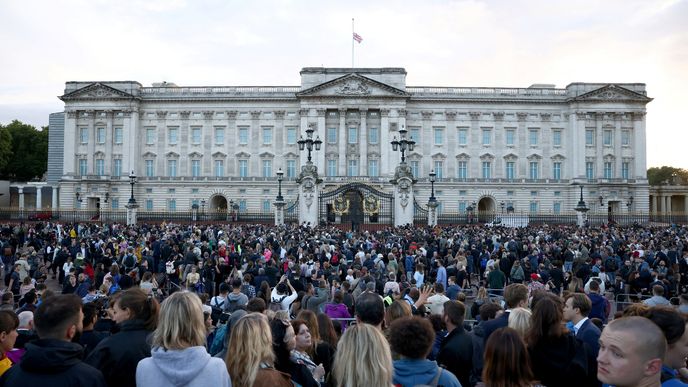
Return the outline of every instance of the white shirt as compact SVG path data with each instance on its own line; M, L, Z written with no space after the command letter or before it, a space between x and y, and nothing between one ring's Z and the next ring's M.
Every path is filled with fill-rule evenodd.
M451 300L446 295L442 294L435 294L427 299L426 307L428 308L431 314L438 315L443 315L444 302Z
M585 317L584 318L580 320L577 324L574 325L574 334L577 334L578 331L582 326L588 319L589 318Z

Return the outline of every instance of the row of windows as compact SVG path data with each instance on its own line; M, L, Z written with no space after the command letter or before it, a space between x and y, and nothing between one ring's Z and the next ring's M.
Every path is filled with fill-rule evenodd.
M528 179L541 179L540 161L530 161L528 165ZM347 176L359 176L360 172L359 163L356 159L348 160L346 172ZM504 178L513 179L517 178L516 169L516 162L508 160L505 164L505 171ZM615 178L614 162L606 160L603 164L603 178L608 179ZM379 160L370 159L367 166L367 176L374 177L379 177ZM463 179L468 179L468 161L458 161L456 178ZM167 166L166 177L178 177L178 160L167 160ZM481 161L481 178L486 179L492 178L492 161ZM333 177L339 175L337 161L336 159L328 159L326 169L327 176ZM287 178L295 178L297 173L296 160L286 160L286 169L285 173ZM225 177L225 160L214 160L214 177ZM552 179L559 181L562 177L562 162L557 161L552 163ZM249 177L249 160L238 160L239 177ZM262 160L262 177L273 177L272 160ZM191 160L190 171L192 177L201 177L201 160ZM155 165L154 160L145 160L145 175L150 178L155 176ZM122 159L114 159L112 166L112 176L122 176ZM95 159L95 174L101 176L105 175L105 159ZM434 161L433 168L439 180L445 176L443 161ZM623 161L621 165L621 179L630 179L630 162ZM586 162L586 178L595 179L595 162ZM88 175L88 164L86 159L79 159L79 175ZM413 160L410 165L414 177L420 177L420 162Z
M95 132L96 139L96 143L101 144L105 144L107 136L105 127L96 127ZM123 127L114 127L113 134L113 140L114 144L123 144ZM79 137L80 143L85 144L89 142L89 128L85 127L79 127Z
M602 145L608 147L614 146L614 129L604 129L602 132ZM592 128L586 128L585 133L585 142L586 146L596 146L596 129ZM621 146L631 146L631 130L625 129L621 131Z

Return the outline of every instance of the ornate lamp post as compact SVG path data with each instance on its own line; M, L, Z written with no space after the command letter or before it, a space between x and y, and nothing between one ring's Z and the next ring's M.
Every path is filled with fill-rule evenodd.
M129 175L129 180L131 188L131 193L130 198L126 206L127 210L127 225L136 225L137 219L137 211L138 205L134 197L134 186L137 182L137 177L133 170Z
M586 204L583 198L583 184L579 185L580 189L580 197L579 201L574 209L577 213L577 217L578 219L577 223L579 227L585 226L587 222L586 214L589 209Z
M629 212L633 204L633 200L634 200L633 196L630 196L627 201L626 204L627 208L628 206Z
M500 203L501 212L502 214L504 213L505 203L506 202L502 201Z
M395 135L391 143L393 151L401 151L401 164L405 164L405 152L408 151L410 152L414 150L415 142L411 139L406 138L407 131L403 125L399 132L400 137L398 141Z
M277 201L284 201L282 194L281 187L284 173L282 169L281 168L275 173L277 174L278 188L278 194L276 198Z
M315 131L311 123L306 131L306 138L301 137L298 142L297 142L299 146L299 150L303 151L306 148L308 152L307 157L307 163L312 164L311 154L313 150L320 151L322 142L317 135L315 139L313 139L313 132Z
M131 194L130 198L128 202L129 205L135 205L136 201L134 197L134 186L137 182L137 177L133 170L132 170L129 175L129 179L131 187Z
M431 194L428 203L428 225L432 227L437 226L437 208L439 204L435 196L434 185L436 178L436 173L433 168L429 174L429 180L431 184Z
M282 195L281 187L284 173L281 167L277 172L278 190L278 194L276 198L275 205L275 225L279 226L284 224L284 208L286 204Z
M433 169L429 174L429 180L431 184L431 195L429 199L429 201L434 202L436 202L436 200L434 188L434 184L436 180L436 174Z

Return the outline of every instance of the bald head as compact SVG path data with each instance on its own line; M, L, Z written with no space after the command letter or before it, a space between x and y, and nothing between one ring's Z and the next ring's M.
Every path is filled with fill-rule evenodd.
M633 340L637 351L643 356L643 360L648 360L656 358L663 359L667 349L667 344L665 336L659 327L649 319L642 317L627 317L614 320L604 328L614 332L627 333L636 338L642 337L642 340Z

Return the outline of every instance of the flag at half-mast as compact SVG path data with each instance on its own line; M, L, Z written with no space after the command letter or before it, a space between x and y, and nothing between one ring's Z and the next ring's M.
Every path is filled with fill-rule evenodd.
M361 43L363 39L360 35L354 32L353 33L353 40L354 40L359 43Z

